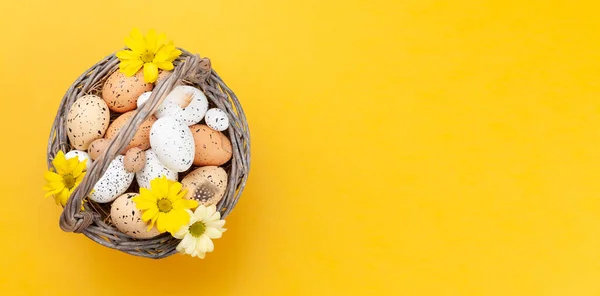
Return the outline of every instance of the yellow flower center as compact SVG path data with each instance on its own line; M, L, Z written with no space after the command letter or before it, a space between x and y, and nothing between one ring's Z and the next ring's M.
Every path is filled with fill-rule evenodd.
M65 187L70 190L75 186L75 178L70 174L67 174L63 175L63 182Z
M154 54L153 52L145 51L141 56L141 60L145 63L147 63L152 62L154 58Z
M189 232L192 236L196 237L200 237L204 233L206 229L206 225L203 222L199 221L197 222L196 222L189 227Z
M166 213L171 211L172 207L172 203L169 199L165 198L158 200L157 205L158 208L160 212Z

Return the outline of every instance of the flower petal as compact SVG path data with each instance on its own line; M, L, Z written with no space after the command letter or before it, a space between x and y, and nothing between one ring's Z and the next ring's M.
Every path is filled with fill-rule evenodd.
M145 51L145 42L144 38L142 34L138 28L134 28L131 32L129 37L125 37L125 42L126 46L130 48L132 51L142 53Z
M156 222L156 226L159 231L160 232L162 233L166 231L166 222L167 222L165 218L166 218L164 213L160 212L155 216Z
M167 223L166 229L171 233L178 231L181 227L185 225L189 225L190 216L186 211L178 210L180 211L174 210L170 211L170 212L165 214L165 223Z
M126 76L131 77L135 75L142 67L144 63L140 60L130 60L126 63L122 61L120 67L121 72L125 74Z
M63 152L59 151L53 160L52 163L56 170L59 175L63 175L69 173L70 173L68 163Z
M224 225L226 221L224 220L220 220L216 221L211 221L206 223L207 225L207 227L218 228L222 228Z
M79 162L77 162L77 163L73 169L72 174L72 176L76 178L80 176L86 168L85 163ZM76 159L78 158L74 158L72 159Z
M181 246L185 253L189 254L193 253L192 252L196 247L196 240L192 235L188 234L182 240L179 245L181 245Z
M158 68L156 64L150 63L145 63L144 66L144 81L147 83L152 83L156 81L158 77Z
M205 235L201 235L199 239L199 245L198 247L200 251L205 252L212 252L214 248L214 245L209 237Z
M175 202L177 199L177 197L182 188L182 184L178 182L173 182L168 189L167 197L171 202Z
M170 43L166 44L158 50L158 51L155 55L154 62L164 62L166 61L171 62L178 58L182 53L182 51L178 50L173 44L172 42L168 42Z
M194 200L183 199L179 199L179 200L174 201L172 205L175 210L191 209L196 207L198 206L198 202Z
M121 61L126 60L141 60L141 56L140 53L132 51L133 50L120 50L115 54L117 58L119 58Z
M184 236L189 233L189 225L184 225L176 232L172 234L172 236L178 239L183 239Z
M204 221L205 217L206 217L207 209L204 205L199 205L194 212L194 216L200 221Z
M154 63L156 64L158 68L163 70L170 71L174 69L174 65L173 65L172 61L155 61Z
M62 182L63 180L62 176L54 172L48 171L47 171L44 173L44 177L47 182Z
M196 251L191 255L197 257L201 259L204 259L206 254L205 252L200 252Z
M155 216L157 215L159 211L158 208L150 208L143 212L142 216L142 220L145 222L149 221L150 220Z
M213 239L217 239L222 237L222 232L220 231L216 228L211 227L207 227L204 234L205 235L210 238Z
M155 53L156 47L156 32L154 29L150 29L147 34L145 38L146 48L146 50L152 53Z
M66 188L65 188L59 193L54 195L55 199L55 200L58 205L65 206L68 199L70 195L70 191Z

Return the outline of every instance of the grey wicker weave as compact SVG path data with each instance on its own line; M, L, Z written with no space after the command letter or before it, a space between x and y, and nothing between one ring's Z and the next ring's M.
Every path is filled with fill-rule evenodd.
M67 232L81 233L99 244L133 255L157 259L166 257L176 253L175 249L179 241L166 233L150 239L134 239L122 233L111 224L109 213L109 205L101 204L86 200L81 207L82 202L109 166L110 162L130 141L138 128L153 112L176 85L184 84L196 86L204 92L212 106L218 107L227 113L230 123L227 135L231 142L233 149L232 159L222 167L228 172L228 182L225 195L217 206L223 217L227 216L235 206L245 186L250 166L250 141L248 125L242 108L237 98L212 68L209 59L198 56L181 49L183 53L175 63L175 68L168 77L159 81L153 90L149 100L137 110L130 120L110 142L105 152L94 162L81 183L69 198L60 219L60 228ZM79 77L70 87L61 101L50 133L47 151L48 168L52 167L51 161L59 150L70 151L71 147L65 130L67 113L71 105L79 98L87 94L100 95L103 83L109 75L118 69L119 61L113 53L96 64ZM133 185L128 191L137 191L137 187ZM180 179L187 173L180 173Z

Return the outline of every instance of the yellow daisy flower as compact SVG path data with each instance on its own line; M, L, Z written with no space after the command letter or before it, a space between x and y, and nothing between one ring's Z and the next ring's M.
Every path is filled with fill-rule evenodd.
M47 191L45 197L53 196L57 204L60 205L65 206L69 197L74 190L82 181L85 175L86 165L87 159L80 161L78 157L67 159L62 151L59 151L52 162L54 168L45 172L44 177L47 182L43 189Z
M158 77L158 69L170 71L174 69L173 61L179 57L182 52L175 47L172 42L166 42L166 35L163 33L157 35L156 31L152 29L148 32L147 36L143 36L139 29L133 29L129 37L125 37L125 44L129 49L122 50L116 53L120 61L120 71L129 77L134 76L143 66L144 80L148 83L152 83L156 81Z
M184 198L187 192L187 189L182 190L182 183L169 180L164 176L153 179L150 183L150 188L140 188L140 195L131 199L135 202L137 208L142 211L142 220L148 223L148 229L152 229L155 223L158 230L162 233L166 231L173 233L177 231L184 225L189 224L190 216L187 210L197 207L198 203L193 200L189 200Z

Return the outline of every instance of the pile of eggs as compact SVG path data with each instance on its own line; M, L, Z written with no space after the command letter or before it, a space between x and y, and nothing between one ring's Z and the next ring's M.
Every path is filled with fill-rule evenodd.
M147 224L141 220L141 213L131 200L138 192L127 192L135 181L140 188L149 188L151 180L164 176L171 180L180 182L187 191L186 199L193 199L206 206L217 204L224 197L228 177L226 171L220 167L232 158L232 148L230 140L221 132L229 128L229 121L225 112L216 108L209 109L208 100L202 91L192 86L181 85L175 87L158 107L155 113L143 122L126 148L112 161L104 174L95 185L88 199L98 203L111 203L111 221L120 231L132 237L141 239L154 237L160 233L154 228L147 231ZM88 170L93 161L102 155L111 139L117 135L120 130L134 114L134 110L146 102L149 98L154 85L144 82L142 71L130 78L118 71L108 77L103 86L101 96L85 95L75 101L68 111L66 127L69 140L73 149L66 154L67 158L78 157L80 161L87 159ZM180 180L178 175L183 172L188 173ZM111 117L116 117L111 123Z

